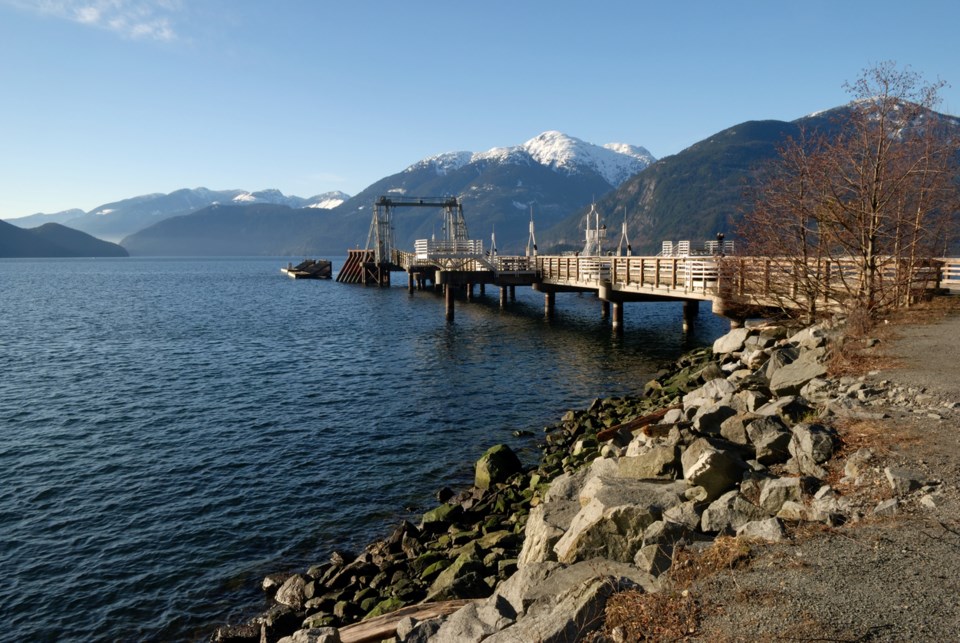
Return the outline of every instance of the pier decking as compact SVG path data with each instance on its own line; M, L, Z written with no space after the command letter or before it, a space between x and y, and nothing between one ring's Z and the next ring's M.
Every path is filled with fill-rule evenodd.
M554 313L557 292L594 293L601 302L602 317L610 317L614 331L623 330L623 304L629 302L683 302L685 331L693 324L701 301L710 301L714 313L727 317L735 328L748 317L791 308L833 309L856 289L857 268L853 260L819 260L803 266L788 258L736 256L732 244L721 236L694 249L688 241L664 242L662 252L655 256L632 256L628 256L609 254L537 255L532 220L527 255L498 255L494 241L486 252L481 241L468 239L460 202L454 198L408 198L400 200L381 196L377 203L366 250L351 250L337 281L385 286L390 285L390 272L407 272L409 293L431 287L444 290L446 319L454 320L456 291L463 290L470 301L476 285L500 287L500 306L505 307L519 285L544 293L546 316ZM400 206L443 207L445 240L418 240L412 253L393 247L391 211ZM879 276L899 298L938 289L960 294L960 258L944 258L908 273L914 276L914 283L901 283L894 263ZM592 230L588 218L586 251L599 252L604 231L597 220Z

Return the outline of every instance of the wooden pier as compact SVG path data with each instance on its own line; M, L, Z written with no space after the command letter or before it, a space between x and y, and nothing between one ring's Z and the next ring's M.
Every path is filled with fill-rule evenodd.
M485 252L482 241L468 239L460 202L454 198L397 200L380 197L367 244L374 249L352 250L337 280L345 283L390 286L390 272L407 272L409 293L430 288L443 289L446 319L455 319L455 293L463 290L470 301L477 285L483 293L487 284L500 289L500 306L504 309L515 296L516 286L529 287L544 294L545 316L554 315L557 292L593 293L601 302L601 316L609 318L615 332L624 330L623 305L629 302L683 302L683 330L692 329L701 301L710 301L713 313L729 318L732 328L741 325L749 317L766 315L773 311L809 306L803 300L804 288L809 288L819 311L836 307L851 290L850 277L855 273L853 261L835 261L802 267L788 259L732 255L733 244L718 234L718 241L707 241L699 248L692 248L689 242L664 242L662 252L656 256L570 255L537 255L531 222L531 253L520 256L497 255L495 245ZM418 240L412 253L393 248L390 209L405 205L445 208L445 240ZM937 289L960 294L960 259L939 259L917 275L920 282L896 286L917 294ZM593 231L588 227L586 249L601 249L599 218ZM810 275L822 282L810 287ZM896 280L896 275L881 275L881 279Z

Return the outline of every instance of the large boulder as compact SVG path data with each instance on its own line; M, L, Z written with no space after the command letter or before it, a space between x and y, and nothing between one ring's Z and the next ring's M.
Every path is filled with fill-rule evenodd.
M559 562L570 563L600 556L619 562L632 562L634 557L642 542L644 530L662 516L663 511L682 502L686 485L679 481L667 483L661 482L628 480L599 476L588 481L581 493L581 499L590 498L589 502L577 513L564 534L557 542L554 548Z
M814 476L820 478L825 477L827 472L820 464L826 462L833 454L836 444L835 431L823 425L802 423L791 428L792 436L789 446L789 452L794 459L801 474Z
M701 529L706 533L731 533L750 522L767 518L767 514L759 507L750 502L742 496L738 490L733 490L724 494L709 505L703 512L701 522Z
M737 529L735 534L739 537L761 540L771 542L778 542L782 540L785 534L781 523L777 518L772 517L766 519L748 522Z
M721 426L724 421L736 414L736 410L727 403L730 399L728 396L724 401L703 405L697 411L692 420L692 426L695 431L705 434L719 434L721 430Z
M685 412L691 408L698 408L705 405L712 405L730 398L736 391L736 386L727 380L723 379L714 379L684 396L682 401Z
M496 484L505 482L511 476L522 471L522 465L519 459L509 446L501 444L488 449L476 464L475 471L475 486L485 490L490 488Z
M816 378L821 377L827 373L827 369L823 361L826 352L824 348L803 351L797 359L792 362L774 370L769 375L770 389L776 396L797 395L807 383Z
M567 529L581 508L579 499L580 491L591 468L583 468L575 473L561 475L554 479L545 495L542 503L531 509L525 527L523 544L518 560L518 567L522 568L530 564L556 560L554 546Z
M746 466L738 454L730 450L717 448L706 439L700 438L692 443L684 452L681 457L684 479L688 481L691 485L703 487L707 493L708 499L714 499L733 487L739 482Z
M637 479L664 479L669 480L674 478L678 470L679 451L677 447L672 445L657 445L634 457L625 457L617 459L618 477Z
M294 574L288 578L278 590L274 598L279 603L290 607L296 610L301 610L307 598L306 593L306 587L309 581L307 577L301 574Z
M792 435L786 424L777 416L763 416L749 423L746 428L748 437L756 452L756 459L762 464L766 465L784 462L790 457L789 446Z
M490 590L482 581L486 571L483 565L474 554L466 552L461 555L434 580L427 593L426 601L436 601L463 598L476 598L482 596Z
M579 640L602 624L602 616L608 597L617 591L629 588L640 588L650 592L658 587L655 579L630 564L618 563L599 558L581 562L565 568L557 568L540 583L527 587L521 591L512 590L521 596L520 601L528 605L522 612L518 611L516 623L484 639L484 643L515 643L519 641L536 641L544 643L564 643L574 640ZM505 596L512 588L504 588ZM487 600L496 600L496 595Z
M726 334L715 340L712 349L714 354L727 354L740 351L744 348L744 344L751 331L746 328L735 328Z
M761 492L759 500L760 505L769 515L776 515L787 502L800 503L802 498L802 487L800 478L774 478L766 481Z

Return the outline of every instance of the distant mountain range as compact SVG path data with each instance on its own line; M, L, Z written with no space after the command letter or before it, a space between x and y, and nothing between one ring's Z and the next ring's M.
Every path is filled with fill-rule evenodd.
M47 223L35 228L25 229L0 221L0 257L7 258L93 257L128 257L128 252L121 246L98 239L92 236L57 223Z
M492 149L485 152L451 152L427 158L377 182L328 211L293 206L288 210L262 207L248 212L221 202L185 216L174 217L126 237L121 243L133 254L170 255L195 254L282 254L343 254L348 247L365 246L374 202L381 195L436 196L461 196L472 237L488 240L495 230L501 250L518 250L526 243L529 217L532 209L538 227L548 227L617 186L655 160L644 148L620 143L599 146L550 130L518 146ZM440 212L399 209L393 222L399 247L412 247L414 239L440 234ZM270 216L270 223L262 230L257 215Z
M20 227L32 227L51 222L60 223L110 241L118 241L131 234L171 217L189 214L214 204L228 204L251 205L276 204L294 208L329 209L341 204L350 197L342 192L330 192L307 198L285 195L274 189L255 192L240 190L210 190L202 187L194 189L183 189L167 194L152 194L139 196L101 205L87 212L77 209L51 214L36 214L7 221Z
M54 220L101 237L118 239L133 255L340 255L350 248L365 246L374 202L381 196L460 196L471 236L487 243L495 230L500 252L521 252L527 241L528 222L533 212L540 252L580 249L583 245L582 223L590 203L595 203L609 229L608 246L614 249L624 220L635 253L657 253L662 241L690 239L694 244L714 237L717 232L731 233L743 209L743 193L764 163L774 158L781 143L801 130L830 130L849 105L791 121L748 121L722 131L674 155L656 161L644 148L625 144L596 145L550 130L517 146L496 148L483 152L451 152L429 157L378 181L351 198L337 191L302 200L273 190L247 192L239 190L213 191L202 188L137 197L104 205L89 212L71 211L12 220L18 225ZM394 223L398 247L412 248L414 240L441 234L440 213L425 208L396 209ZM959 127L960 118L938 115Z

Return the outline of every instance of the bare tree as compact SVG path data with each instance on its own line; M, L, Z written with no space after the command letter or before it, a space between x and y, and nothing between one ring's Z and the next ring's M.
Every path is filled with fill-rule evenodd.
M830 132L808 133L787 141L759 187L752 210L745 214L740 230L752 253L762 255L782 278L770 280L771 267L765 268L767 294L782 307L812 317L838 307L870 317L883 310L910 304L929 280L931 261L943 249L957 206L958 125L934 112L943 82L925 83L919 75L888 61L865 71L857 81L847 86L854 99L834 122Z

